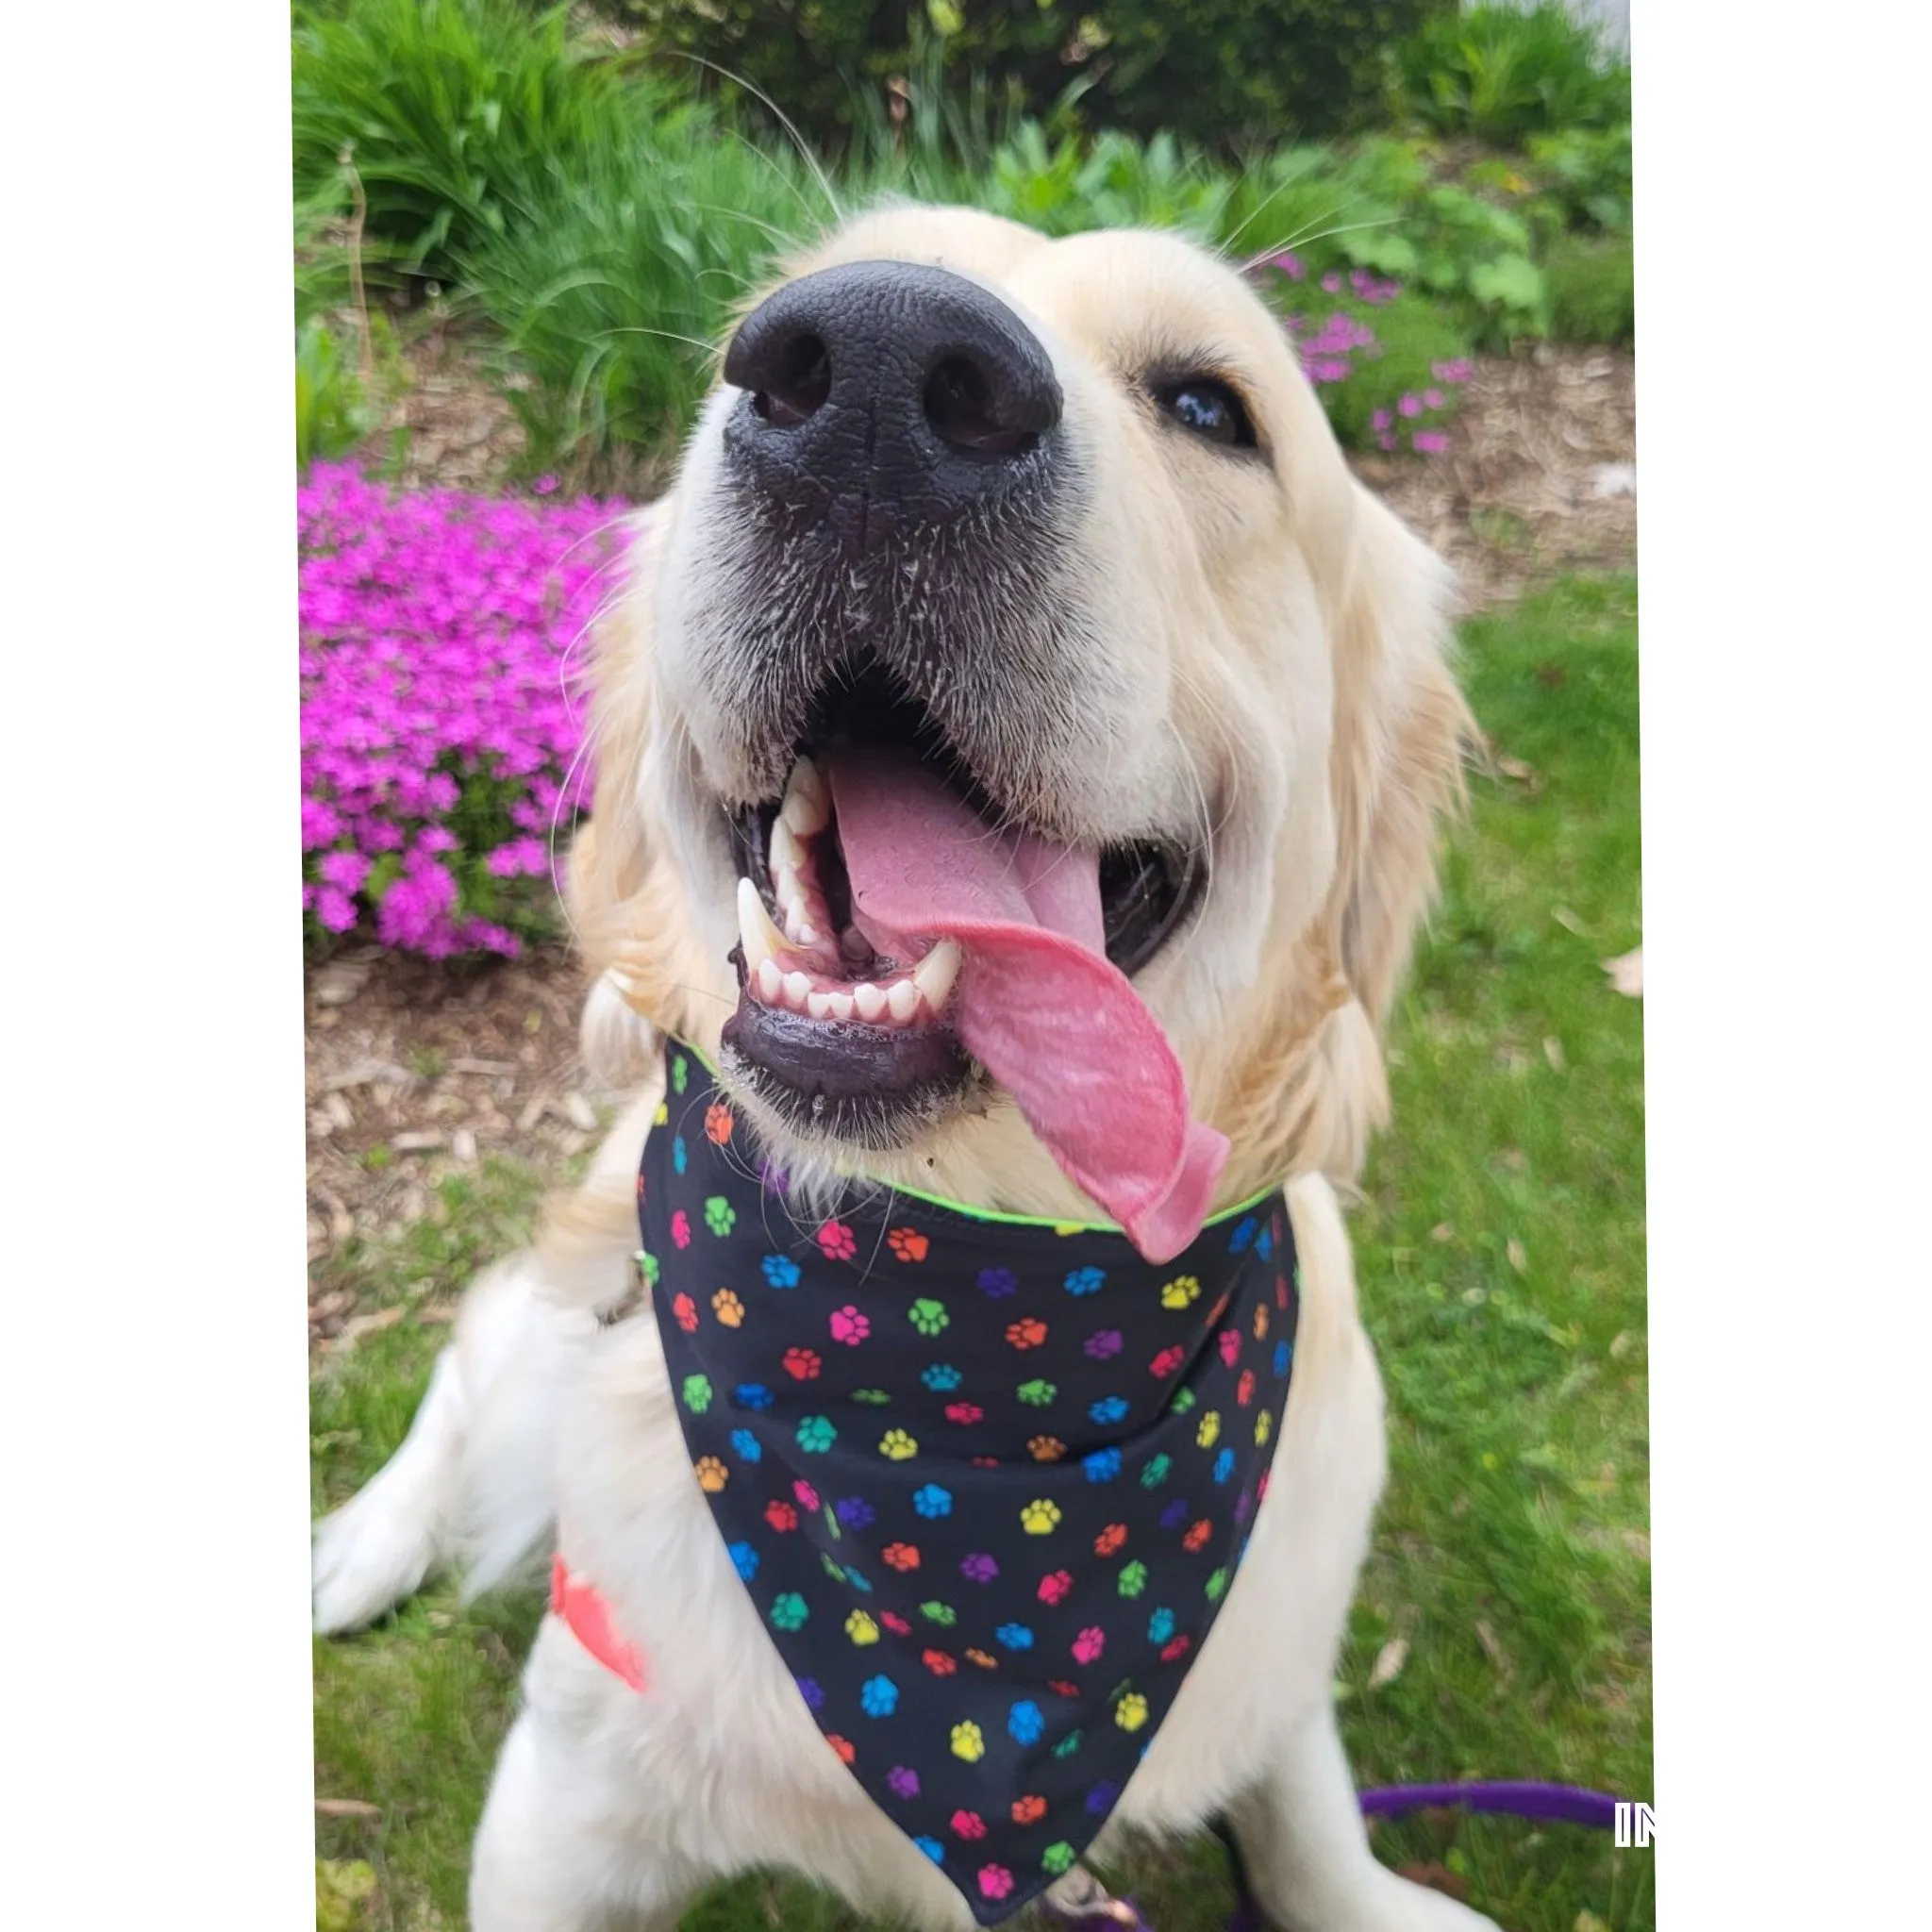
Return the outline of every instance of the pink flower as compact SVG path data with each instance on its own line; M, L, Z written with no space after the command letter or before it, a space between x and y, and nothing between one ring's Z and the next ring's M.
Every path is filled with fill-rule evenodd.
M1423 392L1423 400L1427 408L1438 409L1443 408L1446 400L1441 390L1432 387Z
M1377 408L1372 414L1371 423L1372 428L1378 433L1391 428L1392 419L1391 412L1385 408Z
M1271 266L1291 279L1298 281L1304 278L1306 272L1304 262L1291 251L1283 251L1271 258Z
M1341 292L1342 284L1339 273L1330 272L1322 277L1321 286L1324 291L1333 294Z
M1400 399L1397 406L1398 413L1405 418L1411 418L1423 413L1423 405L1421 398L1412 394L1405 394Z

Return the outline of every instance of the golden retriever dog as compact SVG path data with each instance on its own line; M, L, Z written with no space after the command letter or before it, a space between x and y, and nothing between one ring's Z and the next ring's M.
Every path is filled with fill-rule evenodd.
M671 1351L686 1346L640 1270L640 1148L683 1124L689 1066L717 1082L707 1131L758 1149L782 1177L781 1235L869 1203L924 1202L1029 1241L1083 1230L1158 1267L1273 1191L1298 1273L1291 1374L1244 1551L1210 1626L1082 1853L1103 1865L1131 1835L1228 1829L1261 1913L1283 1932L1446 1932L1489 1922L1385 1869L1371 1854L1333 1713L1332 1676L1385 1468L1381 1384L1361 1325L1340 1203L1388 1108L1378 1036L1433 885L1438 820L1457 795L1469 717L1446 662L1448 578L1438 559L1352 477L1284 331L1231 266L1170 234L1116 231L1053 240L974 211L898 206L849 220L746 304L669 495L638 519L632 585L595 642L593 812L572 855L571 914L591 973L585 1051L634 1091L582 1187L553 1205L537 1243L475 1285L404 1447L316 1536L315 1624L329 1632L367 1623L443 1564L483 1588L556 1551L556 1581L475 1847L471 1914L477 1932L668 1927L706 1882L757 1866L806 1874L868 1912L964 1932L1034 1895L1076 1907L1094 1883L1063 1845L1026 1882L901 1825L817 1718L711 1508L729 1473L693 1458ZM857 1265L842 1340L904 1309L904 1290ZM878 1644L880 1624L855 1594L850 1641ZM1140 1725L1147 1705L1115 1688L1117 1724ZM983 1750L971 1724L953 1728L954 1758ZM719 1289L717 1323L744 1318Z

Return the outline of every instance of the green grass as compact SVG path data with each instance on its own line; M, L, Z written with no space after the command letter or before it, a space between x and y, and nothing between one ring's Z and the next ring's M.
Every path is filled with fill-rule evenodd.
M1518 1775L1574 1781L1635 1797L1651 1796L1641 1006L1612 993L1598 960L1640 942L1635 583L1619 578L1565 581L1531 602L1467 626L1464 677L1476 711L1516 775L1475 781L1471 821L1452 841L1443 900L1391 1031L1396 1125L1376 1151L1354 1224L1363 1307L1390 1391L1391 1474L1337 1686L1350 1751L1363 1783ZM365 1637L315 1646L317 1792L375 1804L376 1819L318 1821L322 1857L372 1864L379 1883L357 1923L403 1929L462 1923L467 1849L538 1607L503 1597L463 1611L437 1589ZM1577 1829L1447 1818L1378 1828L1374 1842L1388 1861L1446 1863L1509 1932L1652 1932L1650 1857ZM317 1507L345 1496L399 1441L446 1330L406 1319L318 1369L313 1406ZM394 1253L349 1255L339 1269L377 1301L409 1307L449 1298L478 1262L517 1243L535 1211L537 1176L499 1165L444 1193ZM719 1887L686 1916L687 1932L852 1932L860 1922L801 1886L749 1879ZM1124 1874L1161 1932L1218 1929L1230 1905L1217 1853L1208 1845L1149 1855ZM1375 1660L1396 1637L1408 1644L1400 1674L1371 1689Z

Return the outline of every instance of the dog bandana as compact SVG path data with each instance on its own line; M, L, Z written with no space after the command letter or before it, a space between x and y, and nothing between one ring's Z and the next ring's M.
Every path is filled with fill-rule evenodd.
M953 1881L983 1924L1005 1919L1070 1868L1105 1823L1177 1693L1236 1573L1265 1483L1290 1383L1297 1314L1291 1229L1280 1191L1213 1220L1174 1261L1150 1265L1117 1228L999 1216L887 1190L827 1219L806 1216L696 1055L671 1044L665 1104L646 1141L640 1175L641 1272L654 1308L694 1472L736 1570L827 1742L872 1798Z

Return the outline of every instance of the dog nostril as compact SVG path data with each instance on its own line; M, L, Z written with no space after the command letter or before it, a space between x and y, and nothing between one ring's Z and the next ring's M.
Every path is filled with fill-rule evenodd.
M773 377L752 394L754 411L775 427L788 428L802 425L825 403L831 387L831 371L826 348L819 335L804 332L784 346Z
M941 360L927 382L924 399L924 414L939 437L955 450L984 457L1003 457L1020 453L1039 440L1031 428L1008 426L998 421L1000 410L983 369L974 361L957 356Z

